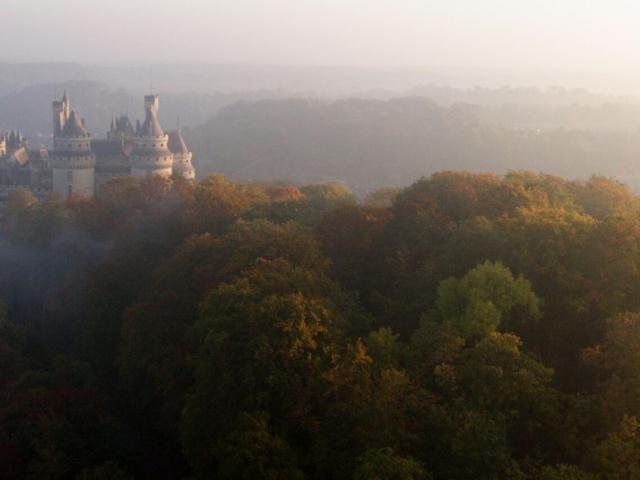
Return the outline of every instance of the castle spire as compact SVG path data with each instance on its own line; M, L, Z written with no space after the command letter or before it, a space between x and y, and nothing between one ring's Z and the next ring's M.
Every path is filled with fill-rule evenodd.
M91 137L86 128L85 122L75 110L71 110L68 115L64 112L70 107L66 95L62 102L54 102L54 141L54 148L50 161L52 172L52 181L53 191L65 198L78 195L88 197L93 197L95 189L95 156L91 148Z
M169 150L173 153L174 157L172 168L173 175L189 180L195 180L195 170L192 163L192 154L187 147L181 132L181 128L179 128L173 132L169 132L169 140L168 144Z
M160 124L157 116L159 108L159 99L157 95L146 95L144 98L145 114L145 119L143 123L138 125L134 146L131 156L132 175L137 176L143 176L154 174L170 177L172 173L173 154L169 149L167 145L169 138L162 128Z

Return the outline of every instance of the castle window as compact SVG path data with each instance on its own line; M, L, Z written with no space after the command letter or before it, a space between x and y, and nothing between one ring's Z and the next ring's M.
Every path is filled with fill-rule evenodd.
M73 189L72 185L69 185L68 188L68 197L71 197L73 193Z
M67 173L67 179L70 183L73 179L73 172L72 170L68 170Z

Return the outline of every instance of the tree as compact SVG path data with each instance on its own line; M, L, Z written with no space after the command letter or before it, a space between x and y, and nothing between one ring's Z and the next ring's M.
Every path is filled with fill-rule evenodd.
M33 194L30 190L23 188L19 188L10 192L7 199L6 214L10 216L18 215L19 213L32 207L38 203L38 199Z
M347 204L339 206L334 210L325 214L315 228L315 235L324 253L332 260L334 272L337 277L347 288L359 291L365 303L379 282L382 275L379 260L376 256L380 254L381 233L389 218L388 212L380 209L366 208L356 205Z
M387 208L391 206L395 198L401 191L401 189L397 187L382 187L371 192L366 196L363 202L364 205L376 208Z
M241 413L236 421L236 425L232 431L220 441L218 474L215 478L234 480L251 480L255 479L276 480L303 480L304 476L296 464L294 453L281 438L271 432L269 428L269 416L263 412L251 414Z
M207 456L222 434L229 431L229 421L242 411L266 410L275 421L286 421L290 428L303 432L313 428L316 407L322 385L322 373L331 359L334 344L349 327L349 319L326 293L331 291L320 273L295 266L282 259L262 260L234 280L219 286L208 295L202 306L202 314L190 333L197 345L194 360L195 384L184 409L183 434L185 448L196 470L207 463Z
M637 419L634 417L625 416L622 420L618 430L613 432L597 446L594 453L593 460L594 468L602 480L607 480L630 479L640 478L640 426Z
M533 322L540 317L539 300L533 292L530 283L522 277L514 278L509 269L498 263L485 262L469 272L461 279L450 278L440 283L436 303L436 314L444 324L468 340L476 340L484 337L500 328L504 331L520 331L527 326L527 322Z
M398 342L399 335L393 333L392 329L383 327L375 331L369 332L365 343L369 354L373 359L377 372L398 367L400 362L402 350L402 345Z
M233 282L242 272L255 267L257 262L282 259L311 271L321 272L317 279L326 282L328 290L332 288L325 275L329 263L322 256L317 245L308 232L295 223L274 224L262 219L249 222L240 221L230 228L228 233L220 237L209 234L197 235L187 238L171 257L159 263L141 296L125 310L117 361L120 374L146 411L151 411L151 405L162 406L158 423L168 427L174 427L182 409L184 392L191 386L192 377L188 362L191 349L186 334L196 321L201 303L207 294L224 282Z
M561 464L556 466L544 466L534 478L536 480L597 480L598 477L587 472L574 465Z
M640 414L640 313L633 313L630 312L614 316L606 322L606 329L602 343L584 351L584 359L596 369L599 390L602 396L603 411L610 426L617 426L626 415L634 417Z
M420 463L410 458L406 458L396 455L390 447L376 450L369 450L358 458L356 470L352 480L426 480L431 478L424 469Z
M305 195L305 207L299 219L300 223L308 225L316 225L324 215L341 205L347 205L356 203L352 192L347 185L337 182L332 183L307 185L301 188L301 192Z

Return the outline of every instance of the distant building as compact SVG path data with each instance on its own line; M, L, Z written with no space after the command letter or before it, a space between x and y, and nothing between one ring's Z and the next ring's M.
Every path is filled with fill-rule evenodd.
M91 136L86 129L84 120L74 110L70 110L70 103L65 93L62 102L53 102L53 108L54 122L53 126L54 140L54 148L51 156L50 165L52 170L53 192L65 198L72 196L79 196L92 197L95 192L95 173L96 157L91 148Z
M37 195L42 196L51 191L52 185L47 148L30 149L27 141L19 130L9 132L0 132L0 202L4 201L10 191L19 188L27 188L31 190Z
M74 196L92 197L112 178L131 175L138 177L150 175L177 176L190 180L195 179L195 171L192 164L192 155L185 143L180 130L165 132L158 121L159 97L155 95L145 96L145 119L143 123L137 122L135 129L126 114L113 118L105 139L94 139L88 131L84 120L72 108L66 92L61 101L52 102L54 145L50 155L44 147L33 150L29 149L27 141L19 131L0 132L0 201L6 198L9 192L16 188L28 188L41 196L53 191L63 198Z
M137 129L134 139L134 145L130 158L131 174L136 177L152 175L159 175L168 177L172 176L173 154L168 147L169 136L163 130L158 120L157 115L159 108L159 96L149 95L145 97L145 120L141 127Z

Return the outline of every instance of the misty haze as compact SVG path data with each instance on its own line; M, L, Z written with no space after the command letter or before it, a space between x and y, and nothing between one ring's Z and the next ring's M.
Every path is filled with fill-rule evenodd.
M627 0L567 1L284 0L156 1L4 0L1 5L0 52L0 479L128 480L132 479L313 480L640 480L640 123L639 4Z

